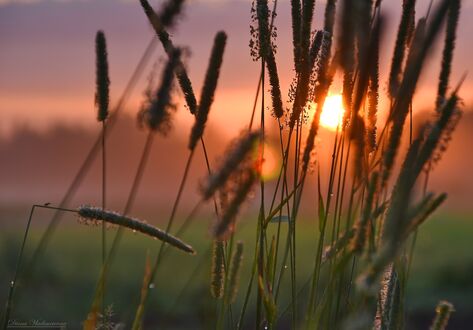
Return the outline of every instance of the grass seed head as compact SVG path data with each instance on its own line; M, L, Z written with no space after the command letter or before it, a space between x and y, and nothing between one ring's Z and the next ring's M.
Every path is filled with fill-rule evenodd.
M109 107L109 84L110 86L108 63L107 54L106 39L103 31L98 31L96 35L96 87L95 102L98 108L97 117L98 121L104 121L108 117Z

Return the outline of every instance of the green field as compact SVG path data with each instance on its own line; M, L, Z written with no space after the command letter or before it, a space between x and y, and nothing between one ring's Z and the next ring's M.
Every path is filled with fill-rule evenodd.
M40 260L27 285L21 282L12 318L20 320L40 319L67 322L70 328L77 328L87 313L100 268L100 229L95 227L79 225L67 219L58 229L45 254ZM425 327L433 316L436 303L443 298L455 304L456 312L452 319L452 330L472 322L473 300L473 250L470 245L473 234L473 222L468 215L449 215L440 213L428 221L419 233L406 299L409 323L412 328ZM180 252L171 251L167 254L154 284L146 324L187 328L192 324L201 327L212 326L206 323L216 311L216 306L209 293L209 277L210 267L208 221L198 220L182 237L195 247L199 253L194 257ZM146 250L154 258L160 243L152 239L128 232L125 236L111 272L106 296L108 305L112 305L115 314L112 319L116 322L131 322L138 302L145 262ZM315 247L314 233L317 226L309 221L300 221L297 233L297 286L302 289L312 270ZM0 259L4 266L0 274L1 283L9 283L19 249L22 234L18 228L10 228L3 231L0 241ZM244 272L237 301L234 305L233 314L238 315L246 287L254 251L255 230L252 220L248 218L240 224L235 238L245 242ZM31 256L42 231L35 226L27 243L27 255ZM281 285L281 294L279 310L283 311L289 298L289 275ZM0 292L2 299L6 299L8 285L3 285ZM109 243L116 230L111 228L109 232ZM281 319L279 324L284 328L285 320Z

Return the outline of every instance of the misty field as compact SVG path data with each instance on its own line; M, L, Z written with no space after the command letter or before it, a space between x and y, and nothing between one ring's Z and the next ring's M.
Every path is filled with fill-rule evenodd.
M95 33L95 137L71 129L57 130L58 149L24 134L28 163L50 154L51 172L64 183L60 194L47 184L15 189L4 198L24 204L5 204L2 215L10 219L0 237L3 267L1 295L6 298L1 317L3 329L27 327L102 329L210 328L233 329L468 329L473 323L473 251L469 248L473 229L470 214L454 207L459 201L448 204L448 191L433 182L465 111L462 96L466 75L451 77L462 0L442 0L431 3L425 12L417 12L415 0L403 0L390 55L386 56L388 12L383 11L383 1L327 0L323 5L323 20L315 22L315 0L290 0L290 25L278 26L278 1L254 0L248 4L249 20L248 51L258 77L255 93L246 97L254 104L245 123L229 142L209 125L219 93L219 83L228 63L226 57L231 36L221 29L205 37L212 41L201 86L192 81L188 64L193 51L173 39L187 5L185 0L167 0L157 5L141 0L136 2L154 34L118 100L114 91L113 42L102 29ZM439 69L436 90L421 105L427 109L422 115L415 98L423 87L422 72L435 59ZM122 114L134 89L143 78L148 83L134 118ZM278 34L281 29L291 30L290 46L292 61L288 67L281 65ZM44 192L44 200L36 200L23 207L30 191ZM187 114L188 130L175 123L177 112ZM145 78L147 66L156 47L161 55ZM218 123L221 130L236 128L230 117ZM439 44L442 50L440 57L431 56ZM452 186L453 177L444 179L445 186ZM124 130L123 121L135 122ZM462 141L463 154L470 141ZM74 140L61 139L75 133ZM459 165L472 157L463 156Z

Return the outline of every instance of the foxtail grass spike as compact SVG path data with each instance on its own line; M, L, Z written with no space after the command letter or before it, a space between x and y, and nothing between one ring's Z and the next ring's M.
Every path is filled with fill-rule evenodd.
M301 34L301 50L302 56L301 58L303 62L303 69L310 70L308 63L309 63L309 53L311 32L312 22L315 4L315 0L302 0L302 11Z
M181 12L183 4L184 4L185 0L168 0L163 6L160 12L160 20L162 25L166 27L169 27L173 25L177 17L178 17Z
M314 147L315 143L315 138L318 132L319 125L320 121L321 110L323 106L323 103L317 104L315 112L312 121L307 137L302 159L302 173L306 172L308 168L310 160L310 156ZM326 100L324 98L323 102Z
M438 89L436 104L436 108L439 109L441 105L445 98L448 86L451 69L451 64L453 56L453 52L455 47L456 33L460 11L460 0L452 0L450 4L447 21L446 30L443 53L442 56L441 70L440 75Z
M195 250L188 244L158 228L141 221L137 219L121 215L115 212L102 210L101 208L82 206L77 209L80 218L86 222L93 221L103 221L110 224L122 226L141 233L145 234L169 244L179 249L191 254L195 254Z
M96 35L96 90L95 101L98 108L97 117L98 121L103 121L107 119L109 110L109 86L110 84L109 75L107 54L106 39L103 31L98 31Z
M279 79L276 62L273 50L271 50L266 59L266 66L268 70L269 81L271 88L270 92L271 92L272 103L273 111L273 115L277 118L281 118L284 114L280 86Z
M164 49L169 57L171 56L174 49L174 46L167 31L165 29L159 17L150 5L147 0L140 0L141 4L146 15L155 32L162 44ZM180 62L176 68L175 73L182 91L184 95L187 105L191 114L195 114L197 110L197 103L193 89L192 84L187 74L187 72L182 61L178 61Z
M245 133L245 134L233 143L231 143L230 147L225 154L226 156L221 165L212 173L201 187L203 198L206 200L210 199L218 189L224 185L230 176L244 161L248 156L252 156L252 154L255 149L257 140L261 136L259 131Z
M380 291L378 297L377 310L374 325L374 330L395 329L391 326L392 320L391 313L394 307L395 297L399 289L398 280L397 274L394 269L394 265L390 264L386 269L382 278Z
M410 49L404 76L398 92L402 97L396 98L390 117L393 123L389 137L387 146L383 161L384 171L382 182L384 186L390 175L394 161L400 142L404 124L406 118L408 113L409 105L413 97L423 64L431 47L439 33L441 25L446 15L448 8L448 0L441 1L431 19L429 26L425 29L425 20L421 20L417 27L413 42L413 46Z
M323 38L324 38L324 31L320 30L316 31L316 32L309 51L309 68L313 68L318 55L320 50L321 50Z
M367 61L367 57L371 55L372 49L369 49L370 30L372 17L371 14L371 4L372 0L359 0L354 2L355 4L355 17L356 23L355 30L356 38L357 59L358 63L362 65Z
M411 10L411 14L409 17L408 25L407 29L406 42L406 47L410 47L411 43L412 42L416 26L415 27L416 21L416 14L415 7ZM430 6L432 4L431 2Z
M335 18L336 6L336 0L327 0L324 15L324 31L328 32L331 35L333 35Z
M224 285L225 272L224 263L224 241L214 240L213 243L212 254L211 285L210 290L213 297L218 299L223 297Z
M291 0L291 6L292 28L293 54L294 58L294 66L297 73L301 73L301 21L302 17L301 12L301 4L300 0Z
M273 113L276 118L282 117L284 113L280 88L280 85L275 56L271 41L271 32L269 28L269 12L267 0L257 0L257 7L256 9L258 22L259 40L259 56L266 62L266 66L268 70L269 80L271 88L271 93L273 109Z
M441 149L440 153L446 149L446 145L442 145L442 136L446 135L451 135L453 129L455 128L456 122L455 114L460 113L457 108L458 98L454 93L443 105L440 110L440 116L434 126L429 131L425 141L419 153L416 165L415 166L415 173L418 175L424 168L428 161L432 159L432 158L439 145ZM440 157L440 154L435 157Z
M256 8L257 18L258 19L259 53L260 58L265 59L267 58L268 54L271 50L271 37L269 27L269 17L268 0L257 0Z
M200 99L200 102L196 116L195 122L191 132L191 135L188 147L192 151L203 134L207 120L211 105L212 105L218 80L227 38L226 32L220 31L216 35L208 66Z
M236 245L236 250L231 259L228 280L228 292L227 299L228 299L227 303L233 303L236 297L238 292L239 282L240 275L243 258L243 249L244 247L243 242L239 241Z
M352 113L352 100L354 84L355 49L355 31L357 26L356 21L356 17L354 14L356 7L355 1L347 0L342 1L341 26L341 32L338 38L338 44L337 48L340 52L340 64L343 70L343 87L342 91L343 105L345 110L343 122L345 127L353 116Z
M163 6L159 14L155 12L147 0L140 0L142 6L145 12L153 26L154 27L162 30L167 27L172 26L175 21L176 17L180 15L185 0L168 0Z
M224 210L221 218L217 224L214 230L214 237L217 239L224 239L226 235L232 231L234 226L235 218L241 206L245 200L257 178L256 174L253 171L253 169L248 169L233 198L229 201L226 209Z
M379 97L379 33L374 41L372 52L372 61L369 72L368 94L367 129L367 143L370 151L374 151L376 147L377 121L377 113Z
M402 72L402 67L407 46L406 42L408 37L410 21L414 13L416 0L403 0L401 21L399 25L395 45L394 52L392 57L390 74L389 77L388 89L390 97L396 97L398 88L400 80L400 76Z
M447 194L443 193L435 198L431 195L426 197L427 200L420 205L420 207L413 214L409 216L409 222L405 231L405 237L412 233L444 202L447 198Z
M445 330L447 327L449 319L453 311L454 312L455 311L454 307L450 302L446 301L440 301L437 306L436 309L436 315L432 325L429 330Z
M358 285L361 291L372 294L376 292L376 288L381 275L389 264L394 260L402 242L403 229L405 228L409 204L416 177L414 175L413 170L420 147L421 139L418 138L413 141L409 148L398 178L393 190L388 211L381 229L381 242L377 252L372 261L358 279Z
M165 135L171 127L171 110L173 106L171 103L171 94L174 75L174 71L179 62L180 54L180 50L176 48L170 57L162 75L161 84L150 104L148 109L143 109L139 115L140 122L144 120L150 129L161 133Z

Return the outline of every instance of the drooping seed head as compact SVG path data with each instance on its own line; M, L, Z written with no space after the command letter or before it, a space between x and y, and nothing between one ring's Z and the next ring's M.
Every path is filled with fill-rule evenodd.
M203 185L202 183L201 189L203 197L206 200L210 199L216 191L224 185L231 175L248 157L251 157L256 146L256 142L260 134L258 131L252 131L245 134L235 141L230 144L230 146L225 153L226 156L220 165L207 179Z
M81 218L87 221L103 221L112 224L125 227L138 232L148 235L171 245L190 254L195 254L195 250L189 245L168 233L158 228L148 224L140 220L126 216L120 214L112 211L107 211L100 208L85 206L80 206L77 211L80 217Z
M171 118L172 112L175 108L171 102L171 95L174 76L174 71L179 62L180 54L180 50L176 47L170 57L163 72L160 85L152 99L149 102L139 113L139 122L145 122L150 130L157 131L165 135L169 130L171 126Z

